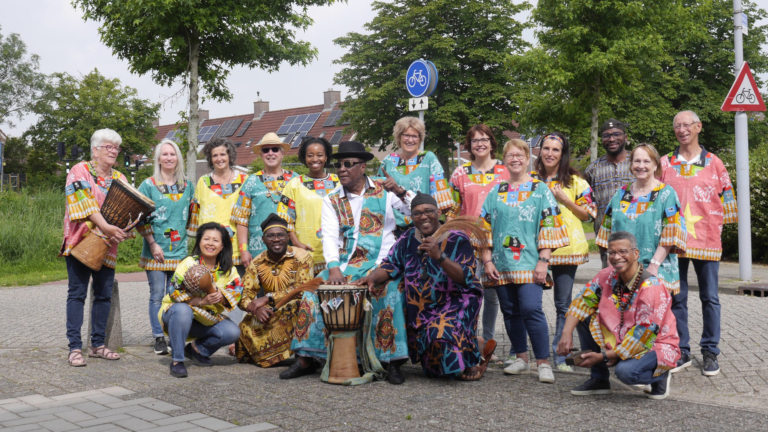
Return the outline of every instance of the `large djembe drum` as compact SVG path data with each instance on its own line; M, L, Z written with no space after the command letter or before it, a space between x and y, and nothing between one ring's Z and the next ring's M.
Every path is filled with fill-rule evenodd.
M363 327L365 316L364 305L368 291L367 286L347 285L321 285L316 289L325 326L331 332L333 347L329 358L330 368L328 382L334 384L342 384L347 380L360 377L357 360L357 334Z

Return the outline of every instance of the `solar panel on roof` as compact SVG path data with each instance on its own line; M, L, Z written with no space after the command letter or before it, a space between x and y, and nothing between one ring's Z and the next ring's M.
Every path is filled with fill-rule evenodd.
M340 110L333 110L329 115L325 122L324 121L323 127L335 126L338 118L340 114Z
M298 148L300 145L303 139L307 134L306 132L300 132L293 141L291 148Z
M339 130L340 131L336 131L329 141L330 141L331 144L338 144L341 139L343 135L343 131Z
M290 143L293 138L296 134L294 133L289 133L289 134L283 137L282 142L285 143Z
M209 141L214 135L219 128L219 125L213 125L207 126L201 128L198 134L198 142L203 143Z
M164 138L165 139L172 139L175 134L176 130L170 130Z
M313 114L308 114L292 116L287 117L284 122L276 133L281 136L287 134L304 133L305 136L310 131L319 117L321 113L311 113Z
M224 123L221 128L220 132L215 135L220 136L228 137L234 135L241 123L242 123L243 119L232 119L234 120L229 120Z
M247 122L246 122L240 130L237 135L237 137L239 137L243 136L251 124L253 122L249 121Z

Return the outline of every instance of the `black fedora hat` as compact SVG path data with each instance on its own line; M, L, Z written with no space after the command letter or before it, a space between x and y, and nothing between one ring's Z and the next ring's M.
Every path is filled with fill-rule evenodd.
M361 143L356 141L344 141L339 143L337 152L331 156L333 159L358 158L367 162L374 158L373 154L365 150L365 146Z

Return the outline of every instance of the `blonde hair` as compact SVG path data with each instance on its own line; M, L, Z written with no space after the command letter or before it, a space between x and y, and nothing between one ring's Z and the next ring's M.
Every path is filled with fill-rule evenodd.
M505 143L502 154L502 158L505 158L507 152L513 148L517 148L523 151L526 157L526 158L530 158L530 150L528 144L524 141L520 139L511 139Z
M418 132L420 141L423 141L426 133L424 123L416 117L412 117L408 116L400 119L396 122L393 128L393 135L395 144L398 149L400 146L402 136L408 128L414 128Z
M656 164L656 168L653 175L657 178L660 178L662 173L661 162L661 158L659 153L652 144L645 143L641 143L636 146L630 153L629 158L631 166L634 156L637 150L642 149L646 151L646 152Z
M163 139L155 148L153 162L153 173L152 178L158 183L164 183L161 174L160 158L162 151L162 147L167 144L172 146L177 156L177 164L174 172L174 176L176 180L176 184L184 185L186 182L186 178L184 172L184 161L180 150L177 144L173 141L168 139Z

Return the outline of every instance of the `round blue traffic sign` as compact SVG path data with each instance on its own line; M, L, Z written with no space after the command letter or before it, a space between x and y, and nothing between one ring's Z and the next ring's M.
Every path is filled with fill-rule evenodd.
M434 91L437 85L438 79L437 69L433 63L426 60L420 59L413 62L408 68L405 79L408 92L414 97L430 96Z

